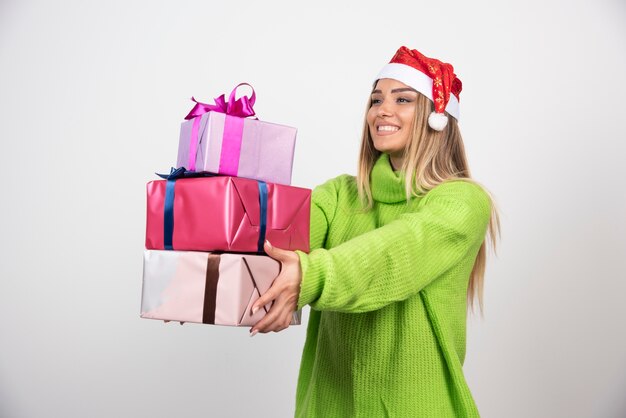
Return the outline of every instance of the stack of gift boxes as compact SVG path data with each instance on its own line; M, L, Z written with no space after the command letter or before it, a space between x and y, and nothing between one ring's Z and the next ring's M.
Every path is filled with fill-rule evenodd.
M241 84L233 90L227 101L223 94L212 104L197 103L181 125L177 165L163 180L150 181L147 185L147 218L141 311L141 317L160 320L238 326L252 326L270 310L268 305L252 314L251 306L271 285L280 272L280 264L263 253L263 242L268 239L277 248L309 251L310 189L290 186L296 134L296 128L265 122L254 118L255 93L235 100L235 92ZM293 314L292 324L300 324L300 311Z

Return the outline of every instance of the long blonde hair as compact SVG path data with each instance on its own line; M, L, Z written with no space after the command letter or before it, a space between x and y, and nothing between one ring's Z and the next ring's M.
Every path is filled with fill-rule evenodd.
M432 101L422 94L418 94L412 128L413 134L405 146L403 163L401 169L405 174L405 189L407 202L414 196L421 196L441 183L451 180L464 180L479 184L472 180L460 131L456 120L446 113L449 121L443 131L434 131L427 123L429 114L435 109ZM357 178L358 191L365 210L373 208L373 199L370 184L370 173L381 152L374 148L367 121L365 120L363 130ZM487 242L483 242L478 252L470 277L467 294L468 309L473 311L474 301L478 300L481 314L483 310L483 291L487 252ZM500 229L499 215L494 201L491 197L491 216L488 228L488 235L494 254Z

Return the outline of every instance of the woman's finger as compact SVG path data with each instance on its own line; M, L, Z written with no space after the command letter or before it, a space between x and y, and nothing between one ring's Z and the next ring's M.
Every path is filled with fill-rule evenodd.
M254 302L251 308L251 314L254 315L258 309L273 302L280 294L280 291L277 285L272 285L269 289Z
M275 316L268 318L268 322L264 324L258 324L253 327L252 333L256 334L258 332L262 333L275 332L279 332L285 329L290 325L291 321L292 313L288 309L284 309L279 311Z
M281 294L274 302L269 312L256 324L252 327L251 332L255 334L258 332L264 333L272 331L277 331L280 327L284 326L287 321L287 317L291 318L293 310L289 302L289 298L286 298Z
M279 316L280 312L280 308L275 304L266 315L253 326L250 331L252 336L259 332L262 333L266 333L268 328L275 320Z

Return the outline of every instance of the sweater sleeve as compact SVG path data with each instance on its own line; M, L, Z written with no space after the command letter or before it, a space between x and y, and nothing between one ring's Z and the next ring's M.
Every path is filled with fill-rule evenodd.
M337 204L337 183L341 181L343 176L341 176L335 179L332 179L314 189L312 193L311 202L310 240L310 249L313 250L325 247L328 231L335 215Z
M418 292L434 280L456 265L483 242L490 217L490 199L480 186L464 181L454 181L441 184L426 194L414 212L404 214L386 225L349 240L329 250L318 248L308 254L298 251L303 277L298 304L298 309L308 304L315 309L357 313L376 310L390 303L403 300Z

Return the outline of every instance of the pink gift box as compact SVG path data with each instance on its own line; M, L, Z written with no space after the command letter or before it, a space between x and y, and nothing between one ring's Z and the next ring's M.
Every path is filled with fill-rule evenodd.
M292 168L297 128L257 120L228 115L218 112L212 111L199 116L199 122L192 120L181 123L177 167L184 167L192 171L204 171L289 185L291 181ZM198 123L196 144L192 144L194 123ZM195 155L189 155L195 147Z
M252 315L250 311L253 303L270 288L280 269L279 263L267 256L235 254L214 254L205 252L163 251L145 250L144 255L144 263L141 314L142 318L234 326L253 326L271 309L269 304ZM291 325L301 324L301 311L293 312Z
M311 189L268 183L260 183L267 186L266 217L262 218L259 182L249 179L226 176L211 177L183 178L175 181L167 180L150 181L147 185L147 212L146 249L155 249L240 252L261 252L264 238L270 241L275 247L293 250L309 251L309 230ZM173 195L171 211L166 211L166 192L168 181ZM265 219L265 232L263 237L262 219ZM167 223L173 224L168 234Z

